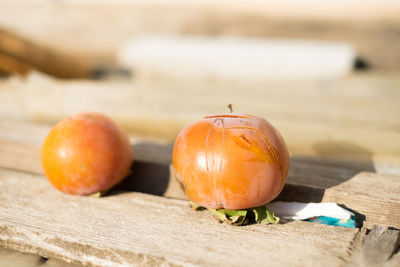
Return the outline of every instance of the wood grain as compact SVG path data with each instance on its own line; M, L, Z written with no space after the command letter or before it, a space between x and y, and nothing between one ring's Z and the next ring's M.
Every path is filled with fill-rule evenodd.
M98 265L142 264L153 265L188 265L205 266L218 264L222 262L236 266L253 264L262 265L268 260L272 265L317 266L322 264L330 266L368 264L373 267L384 263L388 266L398 266L399 255L396 251L398 231L391 229L370 231L379 233L364 238L365 231L298 222L274 226L262 226L254 225L238 228L218 224L209 214L190 211L186 201L175 198L184 198L168 167L171 160L171 144L150 142L132 138L136 159L132 174L105 197L100 199L65 195L54 189L44 178L40 165L40 145L51 125L1 118L0 126L0 245L17 250L75 263ZM399 228L400 184L398 177L364 173L354 176L363 166L338 165L333 162L292 156L292 165L287 184L280 197L284 200L317 201L335 201L363 216L365 227L371 228L376 223ZM371 261L368 251L378 247L384 250ZM249 254L250 258L243 258L237 253L239 249ZM169 197L157 197L156 194ZM358 238L364 242L357 243ZM10 170L20 170L26 173ZM135 191L150 193L144 194Z
M352 249L351 258L352 258L351 262L358 266L396 266L400 263L399 258L400 254L398 250L400 243L400 231L397 229L389 228L382 226L374 225L370 232L363 228L358 235L358 237L354 240Z
M27 174L12 171L0 170L0 241L2 245L25 252L37 253L46 257L56 257L66 261L87 264L112 266L123 264L187 265L206 266L223 263L235 266L262 265L267 261L274 265L289 264L294 266L321 265L336 266L343 263L347 256L349 247L358 230L299 222L269 226L253 225L241 228L217 223L208 213L191 211L186 201L170 199L132 192L98 199L65 195L53 189L50 184L37 175ZM239 251L246 251L246 258L242 255Z
M286 201L315 202L334 202L344 205L358 214L359 224L370 227L375 224L381 224L400 228L400 212L398 208L400 204L400 181L399 177L370 173L358 173L364 169L357 166L350 167L336 166L329 163L308 161L307 159L292 157L289 175L286 185L279 199ZM132 144L135 156L135 161L130 175L110 193L111 194L134 191L175 198L186 199L169 167L171 160L172 144L160 144L135 140ZM40 145L32 143L27 140L23 142L10 141L0 137L0 167L39 174L43 174L40 159ZM15 126L8 129L2 129L4 137L11 134L12 129L19 128ZM36 125L37 130L40 125ZM38 131L39 136L42 131ZM30 138L34 138L31 134Z
M379 266L389 260L389 259L396 251L398 249L400 237L400 231L398 230L389 229L382 227L374 226L371 231L364 240L362 256L363 256L365 264L368 266Z
M133 190L177 198L186 198L173 177L173 175L169 168L171 161L173 144L151 142L138 138L131 138L132 147L135 155L135 162L133 167L133 175L128 178L119 189L133 188ZM49 125L31 124L21 121L13 121L2 119L0 122L0 167L38 174L43 174L43 170L41 166L40 150L46 131L50 130ZM301 186L312 187L323 189L342 183L364 169L358 166L346 167L340 166L336 166L326 162L316 162L305 159L292 157L291 162L291 168L289 174L288 183L295 186L296 196L291 197L292 200L300 199L303 201L319 201L322 197L320 190L316 195L310 193L308 188L302 195L298 190ZM135 179L136 175L146 177L146 183L141 183ZM21 129L30 132L30 135L17 137ZM285 193L291 196L290 190Z
M123 264L190 265L202 266L224 262L235 266L257 264L263 264L267 259L273 266L285 264L300 266L308 265L315 266L322 264L329 266L348 264L363 264L369 266L381 266L385 261L388 266L396 266L399 231L374 226L370 233L350 228L334 227L303 222L296 222L270 226L252 225L244 227L235 227L217 223L208 212L193 212L186 201L126 191L112 194L100 199L66 195L55 190L42 176L0 169L0 244L9 248L75 263L110 266ZM236 252L244 250L249 257L243 257ZM370 256L373 251L380 251L377 257Z
M400 228L400 178L393 176L386 176L369 173L361 173L342 183L325 190L322 201L327 202L335 202L343 205L361 214L366 216L364 224L367 227L372 227L373 224L381 224L398 228Z

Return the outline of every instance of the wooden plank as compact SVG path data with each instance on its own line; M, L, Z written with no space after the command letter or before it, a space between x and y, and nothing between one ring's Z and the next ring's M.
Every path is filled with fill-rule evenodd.
M41 164L41 149L44 139L51 128L51 124L36 123L27 121L15 120L4 118L0 118L0 168L11 169L39 174L43 174L43 170ZM130 136L130 141L135 152L135 160L137 161L163 165L163 167L168 169L168 165L171 161L172 149L172 145L162 140L137 136Z
M43 173L40 158L41 160L40 147L32 145L15 142L5 141L0 139L0 167L36 173Z
M32 69L36 69L54 76L64 78L89 78L93 76L96 66L94 61L80 57L70 55L54 50L48 48L26 40L20 37L3 30L0 27L0 68L11 73L17 73L25 75Z
M173 144L169 144L144 141L140 139L131 138L132 146L135 156L134 173L132 179L123 184L123 187L133 188L142 192L168 196L176 198L186 198L182 193L178 185L174 179L170 179L172 176L168 166L171 162ZM32 139L41 139L37 136L36 138L34 130L38 130L42 127L44 131L37 131L36 134L43 137L43 132L50 129L47 125L35 125L32 130L30 135L26 139L16 138L11 134L16 130L20 129L19 124L23 124L23 122L0 120L0 129L3 135L0 138L0 167L39 174L43 174L43 170L41 166L40 156L41 142ZM292 158L291 163L291 168L289 174L289 182L297 186L314 186L324 189L338 184L350 178L363 169L356 166L349 168L335 166L324 162L314 162L296 158ZM142 176L146 177L146 183L138 183L135 179L136 176ZM306 201L307 196L303 195L297 195ZM1 127L3 125L11 126L14 125L14 127L5 128ZM26 130L30 128L29 123L23 128ZM317 201L314 195L311 201Z
M400 238L400 230L392 230L382 227L374 226L364 241L362 255L367 266L381 266L381 264L387 261L396 251L398 247Z
M51 127L47 124L42 124L18 120L13 120L2 118L0 121L0 147L0 161L1 167L41 174L43 173L40 164L40 148L45 136ZM314 186L321 188L329 188L347 180L361 171L373 171L364 165L350 164L350 161L347 165L325 160L320 160L311 158L291 157L291 168L289 174L289 181L297 185ZM158 140L147 140L143 137L135 137L131 136L130 138L136 161L145 162L167 166L171 164L172 158L173 143L165 142ZM18 164L19 161L26 162L26 164ZM31 133L28 135L24 133Z
M389 261L386 262L384 266L387 267L395 267L400 265L400 253L398 252L392 256L389 260Z
M16 206L9 206L7 210L0 209L0 225L7 228L1 227L0 234L0 244L26 252L37 253L47 257L54 257L69 261L84 263L100 262L104 264L112 264L114 260L121 261L115 255L125 254L122 259L128 262L143 263L143 258L150 259L150 261L159 264L169 259L171 251L165 252L169 255L160 260L158 255L154 256L153 250L148 247L151 257L144 253L140 254L121 252L118 241L114 243L114 247L100 245L100 250L94 250L91 244L99 241L95 233L91 232L90 239L87 244L86 236L77 242L81 245L71 243L71 232L63 230L62 240L57 239L56 244L42 245L55 236L59 236L59 226L50 227L50 233L45 229L49 228L48 224L38 229L26 222L33 216L38 220L46 206L38 202L39 195L41 201L47 201L56 205L49 209L43 218L50 218L52 211L58 209L57 204L53 198L61 197L60 201L71 204L73 207L69 209L63 206L58 210L68 211L57 222L61 223L69 214L72 218L79 207L85 207L80 216L88 209L98 209L98 206L87 206L86 202L80 203L81 199L85 201L89 198L66 196L56 191L41 175L23 174L16 172L4 170L0 170L0 191L5 191L7 201L3 201L4 194L0 194L1 203L8 207L8 200L20 206L19 210ZM297 200L306 196L312 201L335 201L366 216L364 226L371 227L375 222L398 227L399 213L396 208L400 205L399 178L365 173L352 178L355 169L333 166L329 163L324 165L319 162L309 162L304 159L294 159L287 186L280 197L285 200ZM134 143L137 158L148 162L137 161L133 168L135 173L112 191L110 196L100 200L101 201L112 199L116 201L106 207L118 207L121 202L126 203L123 213L122 220L118 222L118 226L122 221L124 232L128 226L130 221L136 221L138 213L132 212L125 216L125 211L131 208L132 204L129 200L132 197L136 199L134 205L139 201L141 206L147 203L154 210L159 200L165 200L157 198L153 203L153 197L131 192L140 191L153 194L166 195L173 198L179 197L177 188L170 188L176 185L170 177L168 166L170 159L171 145L157 144L146 142ZM21 124L17 121L3 120L2 125L7 126L0 131L3 139L0 148L0 162L9 167L22 168L26 171L36 171L30 165L16 164L16 162L34 162L39 163L38 151L41 137L49 129L49 125L38 125L34 123ZM333 265L345 262L349 263L355 261L350 248L346 248L345 256L341 255L342 251L334 256L341 258L335 260ZM105 222L107 217L104 213L111 213L115 215L118 211L107 209L98 216L103 216L100 223L95 226L101 228L104 224L111 226L112 222ZM323 254L316 256L320 251L313 254L313 264L323 260L330 260L332 255ZM397 266L398 253L392 256L387 262L387 266ZM218 264L209 259L193 262L188 262L197 265ZM283 232L276 230L281 234L294 233L298 234L304 230L294 228L287 229ZM331 238L325 233L308 231L305 235L326 235L325 243ZM168 199L174 203L181 203L173 209L185 209L185 205L177 200ZM22 130L34 133L26 137L15 135ZM191 220L188 225L204 229L209 227L200 223L195 226ZM90 260L82 261L82 254L89 255L96 254ZM304 253L293 245L292 250L286 253ZM213 222L211 218L204 214L198 214L201 218ZM3 160L13 154L15 162ZM38 214L33 215L36 205L41 206ZM299 265L311 264L304 260L295 263ZM170 225L180 224L185 219L181 218ZM117 238L121 233L113 233L112 237ZM42 231L46 232L45 237L50 238L44 241ZM351 232L354 240L359 234ZM109 262L104 263L104 257L108 257ZM29 188L28 196L26 191L20 188ZM246 236L245 232L249 230L247 226L242 234ZM182 239L175 241L183 243L187 242ZM353 239L346 244L355 244ZM385 244L389 246L394 243L391 237L391 243ZM217 260L227 261L220 256ZM102 241L110 243L110 238ZM292 262L284 262L284 264L296 264ZM39 184L34 186L32 192L30 185ZM156 222L156 213L152 219ZM39 237L31 241L34 235ZM223 253L222 249L215 253ZM32 199L34 203L27 204ZM15 216L21 216L18 221ZM254 231L251 227L259 226L251 226L249 231ZM163 231L166 236L170 233ZM182 261L179 257L175 256L173 264L177 257ZM42 171L36 168L37 173ZM52 224L53 219L47 223ZM185 231L188 226L184 224ZM298 240L304 238L297 236ZM77 247L82 252L77 252ZM31 207L24 211L25 207ZM77 218L81 221L85 218ZM173 234L179 234L176 230ZM270 232L264 234L270 236ZM209 240L205 236L203 240ZM128 199L129 204L124 201ZM125 244L129 242L124 239ZM284 239L288 242L294 241ZM330 251L331 248L324 247ZM7 178L13 176L11 180ZM14 227L9 227L10 223ZM9 238L10 234L14 238ZM329 229L330 234L338 234L332 233ZM302 246L297 244L298 248ZM171 208L170 204L166 205ZM46 197L50 196L50 200ZM160 231L153 234L158 234Z
M14 118L4 117L0 117L0 139L9 141L12 143L16 143L27 144L31 146L35 146L39 147L42 143L47 134L51 128L51 124L45 123L40 123L29 121L22 121Z
M354 244L352 249L351 262L359 266L396 266L400 263L399 258L400 254L398 250L400 243L400 231L396 229L391 229L386 227L375 225L369 232L364 229L359 233L359 237L355 239Z
M209 266L223 263L235 266L254 265L262 265L269 261L272 265L289 264L293 266L302 266L311 264L333 266L341 265L347 257L349 247L358 230L349 228L334 227L303 222L296 222L270 226L252 225L245 227L233 227L229 225L217 223L208 213L191 211L186 201L165 198L131 192L109 196L99 199L66 195L54 190L48 182L36 175L26 174L10 171L0 170L0 244L18 250L85 264L99 265L156 264ZM246 251L246 257L237 251Z
M348 168L298 159L292 157L288 181L282 193L278 199L286 201L315 202L337 202L356 212L360 223L370 228L374 224L382 224L400 228L400 212L398 208L400 204L400 178L393 176L388 176L371 173L357 173L362 170L356 167ZM133 146L135 157L135 162L132 168L132 174L113 190L117 192L136 191L175 198L186 199L175 179L174 175L169 168L171 160L172 145L160 144L138 141L133 141ZM40 159L40 146L0 140L0 167L34 173L43 174Z
M5 118L0 118L0 161L1 167L14 169L17 165L16 169L36 173L43 173L40 167L40 149L46 135L51 130L51 125L31 122L22 120L13 120ZM319 186L329 187L339 183L363 170L371 171L371 169L365 169L363 165L348 165L343 166L338 163L320 160L306 158L292 157L291 171L290 174L296 174L299 184L310 185L315 183L318 176L324 176L324 182ZM144 137L130 136L132 147L135 153L135 159L140 161L165 165L169 165L172 160L173 143L168 142L161 140L149 139ZM18 165L19 160L25 161L29 165Z
M400 53L398 49L399 39L399 21L398 14L399 4L395 1L387 1L383 3L372 1L321 2L311 1L272 3L268 1L253 1L250 5L240 1L177 1L145 1L109 1L105 3L78 1L63 1L59 2L49 1L8 1L0 4L0 25L29 39L34 42L41 42L51 48L58 48L70 53L113 61L115 57L115 53L124 41L134 35L146 33L203 35L225 35L334 40L342 41L347 40L353 44L370 66L387 69L399 69ZM31 22L21 24L22 20Z
M400 113L400 106L397 101L400 97L400 80L393 76L372 75L355 75L339 81L332 81L322 84L318 82L276 82L256 84L243 84L187 82L153 82L149 81L121 82L58 81L36 75L29 76L28 80L9 79L0 83L0 99L4 100L0 108L0 115L43 122L54 122L73 113L88 110L102 112L112 117L132 133L144 136L157 136L173 140L184 125L207 114L225 112L225 103L233 103L236 112L247 112L268 118L281 132L288 144L292 156L321 158L326 160L361 162L367 171L400 175L400 166L399 121L395 115Z
M380 175L373 173L362 172L353 177L341 178L336 179L337 185L326 186L323 176L316 174L310 176L313 181L312 183L301 184L305 180L295 175L296 170L291 169L292 175L290 175L281 195L276 199L284 201L315 202L334 202L354 212L356 216L356 222L358 226L364 226L370 228L374 225L378 224L400 228L400 177Z
M322 201L327 202L335 202L343 205L365 216L366 216L364 224L367 227L372 227L373 224L382 224L395 227L400 229L400 178L393 176L387 176L370 173L361 173L342 183L325 190Z

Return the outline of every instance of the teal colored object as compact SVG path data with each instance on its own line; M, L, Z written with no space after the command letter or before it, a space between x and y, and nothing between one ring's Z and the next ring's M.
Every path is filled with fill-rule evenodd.
M350 219L346 220L330 217L321 216L319 217L315 217L307 219L306 221L308 221L321 224L325 224L334 226L338 226L354 228L356 227L354 216L351 216Z
M345 227L356 228L355 216L352 212L332 202L316 203L287 202L277 201L268 204L267 207L277 216L287 220L299 220L312 222L322 224Z

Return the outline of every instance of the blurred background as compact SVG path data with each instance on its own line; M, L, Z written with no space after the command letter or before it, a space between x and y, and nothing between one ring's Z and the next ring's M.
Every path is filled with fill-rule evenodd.
M289 178L294 176L305 185L314 186L309 174L315 171L326 178L325 188L336 185L338 175L346 180L360 171L368 171L400 176L400 0L284 0L280 1L264 0L34 0L0 0L0 141L1 167L41 173L40 148L44 137L52 125L63 118L78 112L101 112L113 118L130 134L134 146L136 159L169 164L173 141L184 125L205 115L229 112L226 104L232 104L235 113L249 113L266 118L281 132L289 147L292 169ZM0 253L0 265L26 266L26 261L17 253L2 249ZM62 264L27 255L41 264L47 261L47 266L61 266Z
M320 161L383 173L400 174L400 1L356 0L342 1L286 0L282 1L256 0L242 1L150 0L0 0L0 117L9 120L52 125L63 117L82 111L102 112L116 120L133 136L171 143L185 124L207 114L228 112L226 105L230 103L236 113L250 113L264 117L279 129L287 142L292 157L299 160Z

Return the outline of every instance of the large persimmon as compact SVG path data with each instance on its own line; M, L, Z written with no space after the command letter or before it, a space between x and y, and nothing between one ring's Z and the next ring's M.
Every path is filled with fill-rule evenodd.
M197 204L207 208L236 210L262 206L277 197L280 193L287 178L289 167L289 155L287 147L279 132L268 122L262 118L247 114L227 114L207 116L186 126L177 137L173 152L173 166L177 179L181 182L188 197Z
M45 139L42 149L42 164L46 175L48 179L56 188L65 193L81 195L87 195L107 190L122 180L128 174L133 158L133 152L129 142L128 136L110 119L102 114L90 113L82 113L64 119L53 127Z

